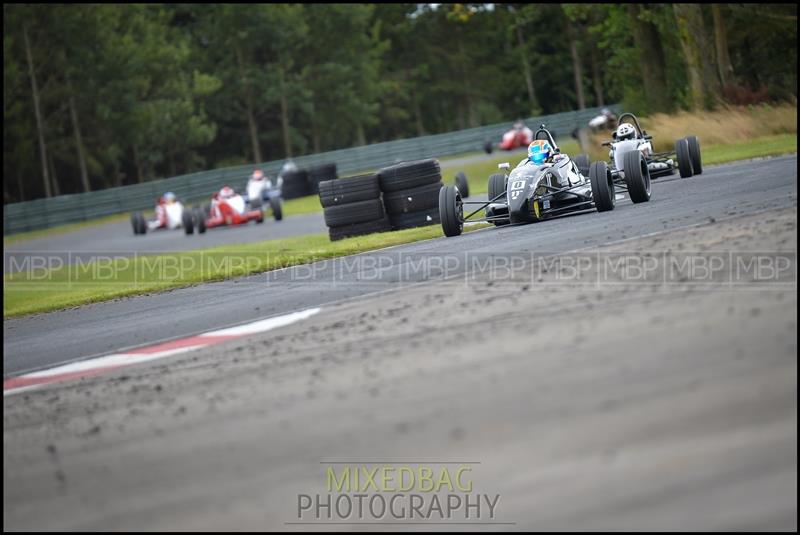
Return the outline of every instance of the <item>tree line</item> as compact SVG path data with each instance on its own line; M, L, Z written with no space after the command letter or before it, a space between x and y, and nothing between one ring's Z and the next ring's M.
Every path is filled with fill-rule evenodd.
M771 101L796 101L796 4L365 4L169 5L4 4L4 203L136 183L206 169L278 159L383 141L449 131L525 117L619 102L639 114Z

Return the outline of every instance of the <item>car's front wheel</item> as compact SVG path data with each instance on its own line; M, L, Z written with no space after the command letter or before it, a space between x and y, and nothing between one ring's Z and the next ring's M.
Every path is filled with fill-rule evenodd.
M649 169L642 154L637 149L624 154L624 176L629 195L633 203L638 203L650 201L651 191L651 187Z
M608 211L614 209L616 200L613 179L607 164L603 161L596 161L591 164L589 173L592 190L592 197L598 212Z
M451 237L460 235L463 231L463 204L458 189L454 186L444 186L440 189L439 196L439 210L441 223L445 236Z
M280 197L272 197L269 201L272 210L273 216L276 221L280 221L283 217L282 210L282 203Z
M189 210L184 210L182 214L182 224L184 228L186 235L192 235L194 232L194 218L193 213Z
M678 167L681 178L687 178L692 176L693 172L691 158L688 141L684 137L675 142L675 150L678 163Z

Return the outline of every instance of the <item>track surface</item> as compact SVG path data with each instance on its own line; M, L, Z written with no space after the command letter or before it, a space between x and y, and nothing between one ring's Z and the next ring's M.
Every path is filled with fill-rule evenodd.
M4 530L255 530L360 529L412 530L407 513L397 525L292 525L292 521L327 521L310 513L298 516L299 494L327 497L325 470L333 461L368 467L471 462L472 494L500 495L496 518L481 514L480 521L507 522L486 527L458 510L451 522L434 515L427 529L500 530L788 530L797 530L797 265L780 284L752 273L737 278L743 285L696 284L695 277L673 277L664 285L660 273L644 284L628 269L613 272L602 285L561 279L566 264L534 274L524 269L508 274L484 270L466 279L434 280L413 270L402 279L429 281L401 286L398 267L411 268L420 258L451 259L466 248L487 251L500 260L519 250L571 250L597 242L582 256L600 266L602 254L679 259L688 251L699 257L728 252L797 255L796 158L757 163L753 178L742 177L749 163L679 183L658 183L652 206L619 205L617 213L580 215L526 227L496 229L363 255L335 285L324 280L331 266L301 280L302 268L274 274L281 285L274 289L262 279L215 286L255 297L254 307L285 292L310 301L331 298L340 286L359 298L329 305L302 322L160 361L4 397ZM203 294L196 287L173 313L182 322L192 303L207 300L231 308L219 290ZM117 311L125 303L149 304L152 299L139 298L71 312ZM87 336L106 326L93 318L81 326ZM368 264L384 261L382 276L372 281ZM82 332L63 327L64 347ZM49 337L45 323L38 334Z
M603 213L592 212L528 225L482 230L451 239L441 238L371 253L234 280L82 307L75 309L4 321L4 375L8 376L90 356L113 352L130 347L183 336L399 287L402 273L419 260L463 253L511 254L523 252L556 253L600 245L617 240L709 221L709 219L795 206L797 189L797 156L787 156L768 160L737 163L706 169L702 175L684 180L672 177L654 180L652 200L648 204L632 205L628 200L619 202L615 211ZM413 274L401 278L403 283L425 280L426 274ZM376 264L383 268L377 281L373 276Z

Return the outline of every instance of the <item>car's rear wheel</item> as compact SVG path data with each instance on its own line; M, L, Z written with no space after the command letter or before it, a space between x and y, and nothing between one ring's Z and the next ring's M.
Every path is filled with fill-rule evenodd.
M504 202L505 198L500 196L504 195L507 189L506 176L501 173L497 173L490 176L488 180L488 200L491 201L495 199L495 202ZM493 220L494 226L500 226L511 222L507 219L501 220Z
M590 167L590 157L586 154L578 154L573 160L577 167L579 171L584 177L588 176Z
M439 196L439 210L441 223L445 236L451 237L460 235L463 231L463 204L458 189L454 186L444 186L440 189Z
M637 149L624 154L623 158L625 171L624 176L629 195L631 199L634 203L646 202L650 200L651 192L651 187L649 169L641 153Z
M487 154L491 154L493 151L493 144L491 141L487 141L484 146L484 150Z
M463 172L458 172L455 177L455 184L463 198L469 197L469 185L466 176Z
M283 217L282 210L282 203L280 197L272 197L269 201L270 206L272 210L273 216L276 221L280 221Z
M204 234L206 231L206 218L202 207L194 209L193 214L192 213L194 225L199 235L200 234Z
M506 178L504 174L500 173L497 173L490 176L488 180L488 201L496 200L495 199L506 192ZM499 198L501 202L505 199Z
M135 212L131 214L131 220L133 231L135 235L142 235L146 233L147 229L147 225L144 217L141 212Z
M698 138L693 135L685 137L687 141L689 150L689 155L691 160L693 172L696 176L702 174L702 163L699 142Z
M589 173L592 190L592 197L598 212L613 210L616 202L614 185L612 176L608 167L604 161L596 161L591 164Z
M186 235L192 235L194 232L194 216L191 210L184 210L182 216L182 222Z
M678 167L681 178L687 178L693 175L692 165L688 142L685 137L675 141L675 150L678 163Z

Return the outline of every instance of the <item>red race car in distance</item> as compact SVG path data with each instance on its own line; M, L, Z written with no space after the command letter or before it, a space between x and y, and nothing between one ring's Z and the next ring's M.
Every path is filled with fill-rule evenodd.
M227 185L218 192L213 195L211 203L208 208L208 214L201 210L195 209L194 213L184 212L184 226L187 235L192 234L196 225L199 234L205 233L206 229L221 226L246 224L251 221L262 224L264 220L264 211L260 208L248 210L246 200Z
M511 129L504 133L501 141L497 146L498 149L508 151L520 148L527 147L533 140L533 131L529 128L521 121L516 121ZM490 140L485 145L484 149L487 154L491 154L495 146Z

